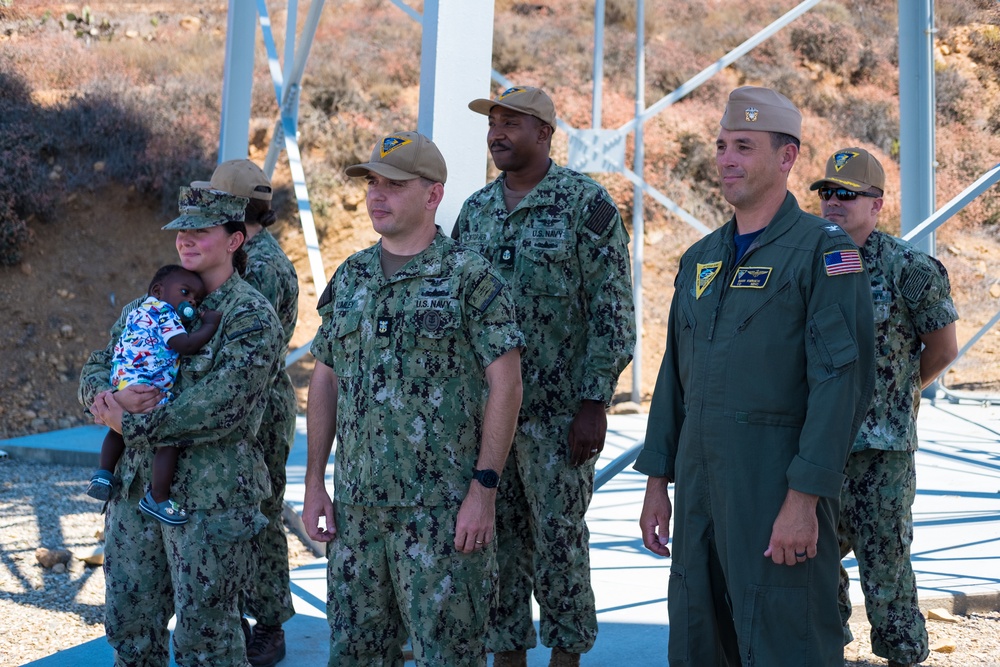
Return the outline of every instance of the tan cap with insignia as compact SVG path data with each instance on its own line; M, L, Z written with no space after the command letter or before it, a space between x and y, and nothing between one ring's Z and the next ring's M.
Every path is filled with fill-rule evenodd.
M856 147L852 147L837 151L827 160L825 177L815 182L810 186L810 190L817 190L826 183L849 188L853 190L862 192L874 187L884 192L885 176L883 168L877 159L864 149Z
M350 166L345 170L347 175L353 177L364 177L371 171L391 180L410 180L420 177L444 184L447 177L447 169L443 155L431 140L416 132L397 132L381 138L373 149L369 162Z
M232 222L242 222L245 218L245 209L249 200L245 197L241 197L217 190L185 187L181 187L178 200L179 211L181 215L163 227L162 230L193 229L208 228Z
M238 196L267 201L272 200L272 191L271 184L264 172L256 163L247 159L236 159L224 162L215 169L210 181L196 181L191 183L192 188L212 189Z
M468 107L473 111L488 116L493 108L497 106L534 116L554 128L556 124L556 117L553 100L540 88L525 86L510 87L494 99L476 99L469 103Z
M801 140L801 114L790 100L776 91L760 87L746 86L735 89L731 93L720 125L727 130L747 130L784 133Z

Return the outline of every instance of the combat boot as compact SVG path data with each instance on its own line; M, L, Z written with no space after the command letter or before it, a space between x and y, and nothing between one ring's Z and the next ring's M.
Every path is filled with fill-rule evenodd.
M493 663L493 667L527 667L527 658L525 650L516 650L512 651L504 651L495 653Z
M549 667L578 667L580 664L580 654L567 651L555 646L552 650Z
M280 625L268 626L258 623L254 628L252 639L247 648L247 659L252 667L273 667L285 657L286 651L284 632Z

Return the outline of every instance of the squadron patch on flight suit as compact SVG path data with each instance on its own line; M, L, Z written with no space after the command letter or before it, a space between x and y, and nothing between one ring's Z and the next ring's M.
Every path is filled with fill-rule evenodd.
M615 205L606 199L603 199L584 226L591 231L599 235L603 233L614 218L616 211Z
M699 299L719 272L722 265L721 261L704 264L697 264L697 272L694 293L695 298Z
M737 288L754 288L759 289L764 288L774 267L739 267L736 272L731 283L730 287Z
M832 276L862 272L863 268L859 252L857 249L849 249L829 252L824 254L824 262L827 276Z
M503 284L499 279L492 275L486 273L477 283L468 299L469 305L475 308L481 313L485 312L493 300L502 289Z

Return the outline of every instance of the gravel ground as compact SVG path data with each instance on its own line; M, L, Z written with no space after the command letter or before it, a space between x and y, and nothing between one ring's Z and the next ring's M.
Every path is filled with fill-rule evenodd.
M82 467L19 462L9 459L0 460L0 667L15 667L103 635L104 575L102 568L89 566L74 557L65 571L46 570L35 560L37 548L64 549L80 554L99 545L103 527L100 502L86 496L85 489L93 470ZM295 534L289 533L290 564L293 568L315 560L314 556Z
M0 667L15 667L103 635L104 576L102 569L73 559L64 573L45 569L36 562L35 552L37 548L64 549L80 553L99 545L103 525L100 502L86 496L84 490L92 470L81 467L19 462L8 459L0 461ZM1000 613L991 612L958 617L959 623L927 622L932 645L949 642L955 647L951 653L933 652L924 665L936 667L962 667L976 665L1000 665ZM860 618L851 624L856 641L847 647L845 665L862 667L886 665L871 653L868 622ZM293 568L314 560L314 556L295 534L289 533L290 564Z

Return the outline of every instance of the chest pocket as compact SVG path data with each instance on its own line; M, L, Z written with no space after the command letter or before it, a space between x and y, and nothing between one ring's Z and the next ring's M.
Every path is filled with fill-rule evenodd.
M358 373L361 345L361 328L362 312L358 310L337 310L334 315L333 335L336 340L336 346L334 352L334 370L338 377L346 378L355 377Z
M207 345L193 355L181 355L180 360L178 378L174 386L175 393L201 380L215 365L215 350Z
M461 309L458 299L440 298L431 299L420 297L409 301L404 312L402 370L405 377L445 377L458 375L463 368L465 361L462 351L466 347L461 339Z
M576 235L572 230L562 227L549 227L530 227L525 229L519 242L517 263L520 286L524 294L532 295L564 297L573 294L575 286L580 283L576 278L576 264L574 260L576 244Z
M892 301L892 295L889 291L872 287L872 301L874 317L874 323L878 324L884 322L889 318Z

